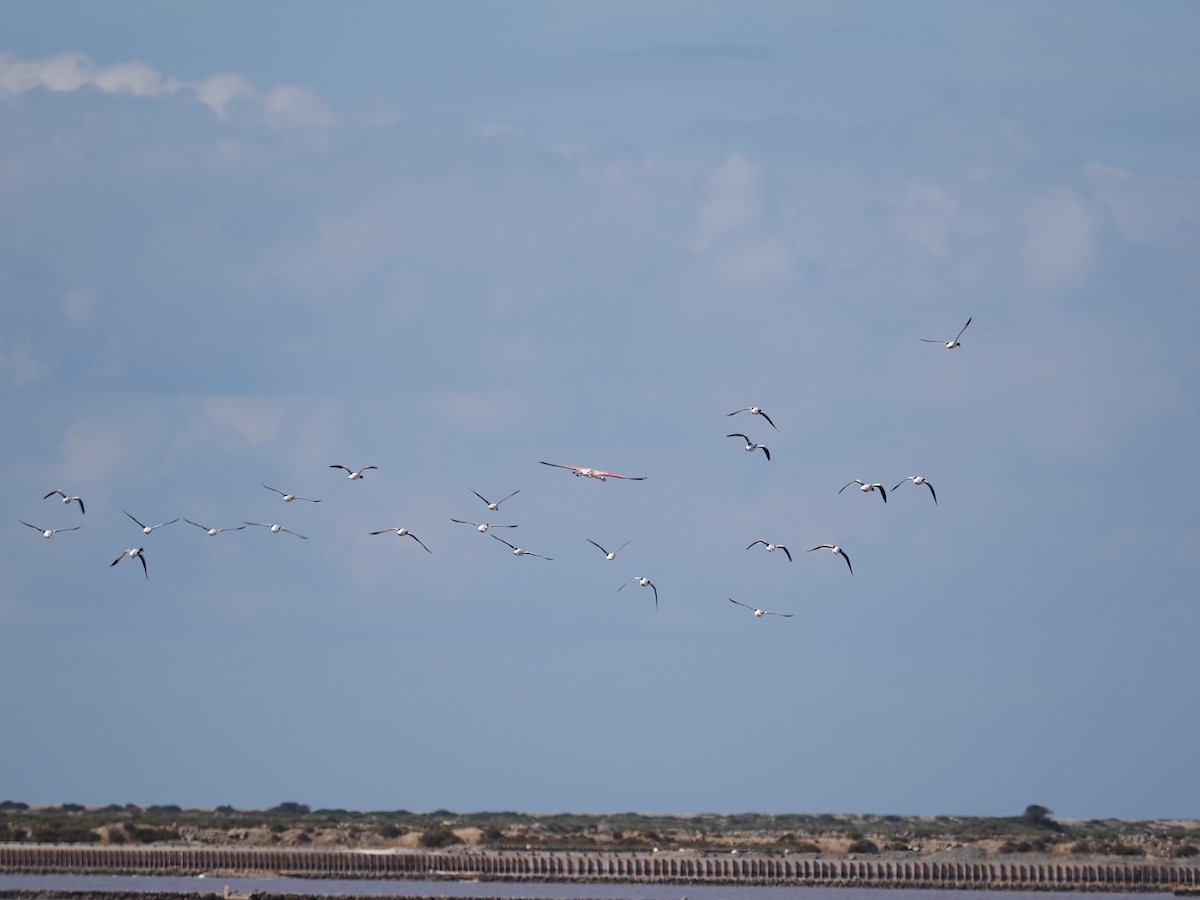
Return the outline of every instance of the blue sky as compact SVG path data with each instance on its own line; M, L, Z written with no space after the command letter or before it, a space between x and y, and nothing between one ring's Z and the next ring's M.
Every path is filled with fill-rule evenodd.
M1200 319L1200 10L1191 3L820 4L638 3L179 4L11 3L0 8L0 406L7 428L0 444L0 679L0 795L24 801L534 811L763 811L1010 815L1036 801L1065 817L1200 817L1194 686L1200 682L1200 556L1196 334ZM143 536L122 510L151 525L180 515L212 527L276 521L309 539L252 528L211 538L182 521ZM450 518L518 524L502 536L554 560L527 559ZM542 460L646 476L646 481L585 481ZM884 483L890 500L838 488L854 478ZM151 577L112 558L144 545ZM742 452L735 430L771 447L772 459ZM726 598L795 615L759 621ZM55 488L84 497L87 513L42 496ZM789 546L794 560L745 547L759 538ZM761 405L779 430L727 412ZM855 573L830 553L805 551L824 542L846 547ZM20 523L79 528L46 541ZM918 340L950 337L973 318L955 351ZM353 483L329 465L380 467ZM586 541L629 546L611 563ZM286 504L262 484L323 501ZM400 537L367 532L402 525L431 548ZM493 499L521 490L493 514L471 492ZM632 583L636 574L655 582L662 604ZM925 474L939 494L904 483Z

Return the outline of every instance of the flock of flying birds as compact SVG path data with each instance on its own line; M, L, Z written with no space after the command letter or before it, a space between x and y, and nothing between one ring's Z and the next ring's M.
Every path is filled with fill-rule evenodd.
M144 535L182 520L214 537L225 531L240 531L250 527L262 527L274 534L283 532L304 540L309 538L277 523L243 521L240 525L219 528L207 526L182 516L152 525L145 524L126 510L121 511L141 529ZM576 476L603 482L612 479L642 482L647 476L629 476L599 469L541 461L543 465L564 469ZM878 492L883 502L887 504L887 490L881 482L868 482L855 478L839 488L839 494L856 484L860 492L868 494ZM133 547L123 551L109 565L115 566L125 559L138 559L142 565L144 576L149 579L145 547ZM427 552L433 552L416 534L404 527L391 527L368 532L371 536L389 534L411 538ZM451 522L472 526L478 533L487 534L493 529L513 529L517 524L498 524L451 518ZM932 483L923 475L909 475L890 488L894 492L906 482L928 488L933 502L937 505L937 495ZM43 500L58 496L64 505L77 504L81 514L86 514L84 500L79 496L56 489L45 494ZM753 441L744 433L729 433L727 437L743 439L745 452L761 451L769 462L771 458L769 447ZM652 590L657 609L659 601L658 588L647 576L631 576L616 589L618 593L632 582ZM762 609L729 597L730 602L751 611L756 618L771 616L790 618L793 614ZM515 556L528 556L548 560L552 558L516 545L494 533L492 538L506 545ZM764 420L778 433L778 427L760 406L747 406L732 411L726 416L734 416L744 412ZM373 465L353 469L337 463L328 467L344 471L349 481L363 480L366 472L379 468ZM48 539L59 533L77 531L82 527L44 528L21 519L20 522ZM842 557L853 576L853 567L849 556L840 545L826 543L810 548L807 552L826 550ZM320 503L321 499L314 499L283 491L263 483L262 487L280 496L285 503L297 501ZM791 551L784 545L759 539L746 546L746 551L761 544L767 552L781 551L792 562ZM919 339L925 342L942 344L946 350L961 347L960 338L972 321L970 317L952 340ZM500 505L520 493L519 489L493 502L472 489L468 489L492 512L499 511ZM628 540L610 551L589 537L588 542L600 550L606 561L614 561L618 553L632 541Z

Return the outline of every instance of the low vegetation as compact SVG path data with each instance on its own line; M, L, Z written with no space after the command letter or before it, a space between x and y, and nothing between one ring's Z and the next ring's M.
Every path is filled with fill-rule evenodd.
M182 808L174 805L39 806L9 800L0 804L0 842L142 844L183 842L223 846L273 846L450 848L462 844L499 849L663 849L843 855L962 853L995 855L1114 856L1187 860L1200 855L1200 821L1055 820L1048 808L1031 804L1023 814L1003 817L783 814L699 814L695 815L472 813L313 809L303 803L285 802L266 810Z

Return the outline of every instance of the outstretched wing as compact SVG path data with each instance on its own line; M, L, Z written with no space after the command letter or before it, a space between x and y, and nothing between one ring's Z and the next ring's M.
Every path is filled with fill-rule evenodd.
M955 337L956 343L966 329L971 323L973 317L970 317L962 328Z
M611 477L626 480L646 480L646 476L626 476L611 472L597 471L594 474L605 477Z

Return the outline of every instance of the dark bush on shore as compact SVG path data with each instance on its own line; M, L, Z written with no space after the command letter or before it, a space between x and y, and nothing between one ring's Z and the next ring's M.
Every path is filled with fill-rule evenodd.
M1118 843L1113 845L1108 849L1112 855L1123 856L1144 856L1146 852L1142 848L1128 844Z
M31 839L34 843L91 843L100 840L100 834L86 826L67 821L51 821L34 825L30 833Z
M419 843L424 847L432 849L441 848L461 843L463 841L449 829L441 828L421 832L419 839Z
M179 830L146 825L126 824L125 831L130 839L139 843L150 843L180 840Z
M856 854L875 854L879 852L878 846L871 840L865 838L861 838L852 842L848 848L848 852Z

